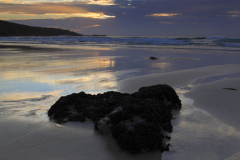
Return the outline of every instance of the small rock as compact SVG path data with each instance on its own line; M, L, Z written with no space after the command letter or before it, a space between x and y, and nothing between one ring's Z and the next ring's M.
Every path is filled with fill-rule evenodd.
M222 89L231 90L236 90L238 89L232 88L224 88Z
M157 60L158 58L152 56L148 58L151 60Z

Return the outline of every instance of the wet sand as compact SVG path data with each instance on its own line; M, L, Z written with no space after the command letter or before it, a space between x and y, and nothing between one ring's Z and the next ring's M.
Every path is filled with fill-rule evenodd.
M204 54L200 51L179 50L163 48L159 50L151 49L84 48L43 46L31 47L5 47L0 49L0 121L0 159L84 159L89 160L94 159L115 160L130 159L161 159L165 160L180 159L210 159L214 160L225 159L231 160L240 158L240 129L238 113L240 113L239 98L240 63L238 62L239 54L226 54L224 50L216 59L216 53L209 52ZM174 87L183 103L183 108L179 113L175 113L176 118L172 122L174 127L171 142L170 152L161 153L157 151L138 155L131 155L119 149L115 141L108 136L103 136L94 131L92 122L78 123L69 123L58 125L49 121L46 113L49 108L60 96L82 91L90 93L98 93L110 90L132 93L136 91L141 87L155 84L168 84ZM160 58L156 61L149 60L150 55ZM233 88L237 90L228 90L222 88Z
M120 82L120 91L132 93L133 92L142 86L147 85L145 86L160 84L169 84L175 88L180 89L184 92L187 92L183 95L190 98L194 101L193 105L197 107L205 110L210 113L214 116L227 124L232 126L238 130L240 130L240 118L238 114L240 113L239 96L240 98L240 78L230 78L223 76L226 75L235 73L239 73L240 65L235 64L233 65L229 65L215 66L205 67L174 72L158 74L154 74L136 77L126 79ZM204 84L198 83L194 83L200 80L207 79L207 78L216 76L222 76L221 79L211 82L206 81Z
M240 115L239 117L240 109L240 105L239 101L240 93L240 78L224 78L215 82L212 82L201 85L194 88L189 92L184 95L194 100L194 105L199 108L203 109L210 113L215 117L225 123L233 127L237 130L240 131Z
M231 65L224 65L204 67L160 74L153 74L135 77L123 80L120 83L120 91L132 93L138 88L144 85L153 85L161 83L170 85L174 87L183 102L183 108L175 121L173 119L174 129L171 142L173 146L169 153L163 153L163 159L173 159L181 157L180 159L239 159L240 152L239 148L240 136L240 120L239 116L240 110L239 102L240 92L240 78L232 75L239 74L240 65L236 64ZM230 155L235 152L237 152L233 155Z

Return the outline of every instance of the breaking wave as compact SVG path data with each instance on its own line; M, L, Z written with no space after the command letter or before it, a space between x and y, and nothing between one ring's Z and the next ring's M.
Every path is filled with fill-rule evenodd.
M58 36L54 37L0 37L0 43L13 43L36 44L41 44L68 45L109 45L113 47L119 47L136 45L167 46L185 46L189 45L200 46L217 46L236 47L240 47L240 38L215 37L159 37L119 37L97 36L79 36L75 37L67 36Z

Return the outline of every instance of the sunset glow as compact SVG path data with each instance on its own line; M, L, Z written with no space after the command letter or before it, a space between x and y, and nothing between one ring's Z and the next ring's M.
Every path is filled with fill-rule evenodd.
M99 27L101 25L93 25L89 26L82 27L84 28L88 28L95 27Z
M102 5L116 5L114 1L112 0L77 0L79 1L71 0L37 0L33 1L25 0L0 0L0 3L4 3L17 4L26 4L43 3L49 2L52 3L70 3L81 4L85 4Z
M112 0L87 0L83 1L85 0L79 0L81 1L77 1L79 2L87 4L102 5L116 5L114 1Z
M82 8L77 6L61 4L49 3L36 3L32 4L23 4L19 5L9 4L5 4L2 6L0 6L0 18L2 19L9 20L38 19L60 19L74 17L92 18L97 19L102 19L115 18L115 16L106 15L102 12L90 12L85 9Z
M54 14L50 13L41 15L31 14L20 14L22 15L16 14L0 14L0 18L3 20L22 20L39 19L61 19L73 17L91 18L96 19L102 19L115 18L115 16L112 16L106 15L103 13L95 13L87 12L89 13L85 13L69 14L63 14L65 13L59 14ZM4 17L8 16L7 17L7 18Z
M170 13L154 13L156 14L150 14L145 16L148 17L170 17L180 15L182 14Z
M236 17L240 16L240 11L239 10L235 11L230 11L226 13L230 14L231 17Z

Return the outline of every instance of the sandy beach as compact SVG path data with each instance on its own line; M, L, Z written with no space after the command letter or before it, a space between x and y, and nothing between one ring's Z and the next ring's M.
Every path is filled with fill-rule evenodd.
M240 92L239 93L240 83L239 85L240 80L238 77L230 78L226 76L229 74L233 74L239 72L240 65L236 64L232 65L226 65L205 67L174 72L159 74L153 74L131 78L121 81L119 90L123 92L134 92L140 87L145 85L147 86L159 84L168 84L176 88L181 93L185 93L183 95L194 100L193 105L197 107L205 110L215 117L217 118L238 130L240 130L240 125L238 122L240 121L239 114L240 110L238 106L239 106L239 102ZM220 75L219 79L212 82L210 80L203 82L205 79L209 79L212 77L216 77ZM201 82L196 83L199 79Z
M180 47L138 48L96 47L78 47L50 45L12 45L1 44L0 51L0 139L0 159L6 160L11 159L73 159L90 160L94 159L111 160L135 159L139 160L143 159L160 160L187 159L235 160L240 159L240 119L238 115L240 111L239 101L240 93L240 57L238 49L220 48L209 49L197 47ZM174 127L171 134L170 151L162 154L158 151L136 155L132 155L120 150L111 136L104 136L95 131L92 122L88 121L84 123L76 122L67 123L59 125L49 121L46 112L60 96L82 91L94 94L112 90L129 93L135 92L141 87L156 84L168 84L174 88L182 101L182 110L174 114L175 118L172 122ZM149 56L156 56L158 60L150 60Z

